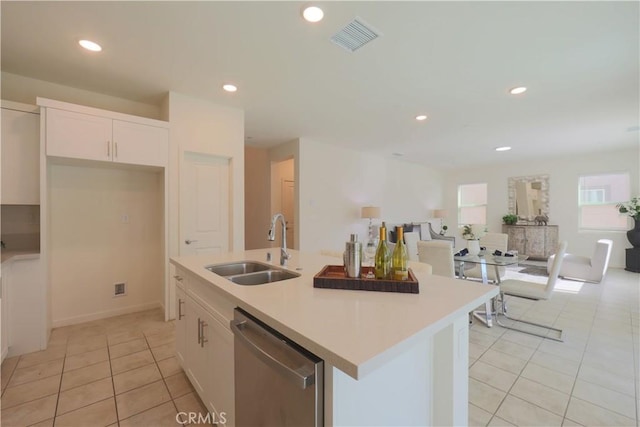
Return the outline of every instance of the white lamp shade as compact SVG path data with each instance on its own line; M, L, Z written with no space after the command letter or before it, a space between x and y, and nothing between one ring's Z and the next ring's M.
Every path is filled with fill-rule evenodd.
M433 212L433 217L436 218L446 218L447 214L447 210L443 209L435 209Z
M381 217L381 211L380 207L377 207L370 206L366 207L362 207L361 210L361 218L364 218L377 219Z

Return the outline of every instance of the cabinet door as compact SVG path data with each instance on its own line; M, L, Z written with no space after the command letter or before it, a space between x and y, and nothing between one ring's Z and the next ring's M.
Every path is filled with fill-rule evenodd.
M506 232L508 235L508 250L516 250L520 254L527 254L526 249L526 242L525 229L526 228L522 227L503 225L503 232Z
M187 320L187 315L186 296L184 291L180 287L176 286L176 319L175 323L176 331L176 356L181 366L185 369L186 365L185 362L187 338L186 336L187 332L186 326Z
M112 161L112 120L105 118L91 115L48 108L46 112L46 154L50 156L95 160Z
M208 338L208 359L210 363L209 377L207 383L209 397L213 407L211 408L216 414L216 420L219 425L231 426L235 425L234 419L235 401L234 372L234 355L233 351L234 339L233 335L230 330L216 319L211 318L205 332Z
M528 226L526 229L526 254L531 258L541 259L545 259L545 231L543 227L533 226Z
M166 166L168 157L168 129L145 125L136 123L114 120L113 123L113 138L114 142L113 151L113 160L121 163L156 166Z
M195 302L191 298L187 297L186 302L186 327L187 331L186 336L186 372L190 380L196 391L204 403L207 404L207 399L205 389L208 365L206 351L201 341L202 334L201 323L206 316L206 312Z
M2 153L1 174L2 187L1 194L1 204L30 204L35 205L39 204L39 189L40 145L39 141L40 115L34 113L2 108L1 123L1 149Z

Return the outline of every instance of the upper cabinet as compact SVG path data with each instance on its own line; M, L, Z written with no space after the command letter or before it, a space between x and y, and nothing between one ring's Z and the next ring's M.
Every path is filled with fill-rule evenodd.
M2 153L1 168L1 204L34 205L39 204L39 137L40 119L38 107L10 102L3 101L1 112L1 149Z
M168 157L169 132L166 126L155 126L143 122L156 122L149 119L142 119L131 117L131 121L105 116L55 108L46 108L46 154L50 156L113 162L136 165L158 166L162 167L167 165Z

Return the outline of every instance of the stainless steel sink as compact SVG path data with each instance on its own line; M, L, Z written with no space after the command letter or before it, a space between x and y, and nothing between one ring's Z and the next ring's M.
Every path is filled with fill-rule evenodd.
M234 276L228 277L229 280L239 285L257 285L295 278L300 276L300 274L290 271L277 269L278 270L270 270Z
M241 285L258 285L295 278L300 276L300 274L268 264L254 261L241 261L205 266L206 269L218 275L222 276L236 284Z
M270 265L253 261L241 261L207 266L206 269L221 276L232 276L268 270L274 267Z

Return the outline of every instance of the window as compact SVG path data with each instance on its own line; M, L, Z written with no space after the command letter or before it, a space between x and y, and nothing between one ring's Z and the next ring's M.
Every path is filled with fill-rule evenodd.
M476 184L470 184L460 185L458 188L458 225L461 226L467 224L479 224L486 225L487 188L487 183L478 183Z
M611 230L624 230L628 228L626 215L621 215L615 207L617 203L629 201L630 197L630 178L628 173L617 173L615 174L587 175L579 177L579 228L584 229Z

